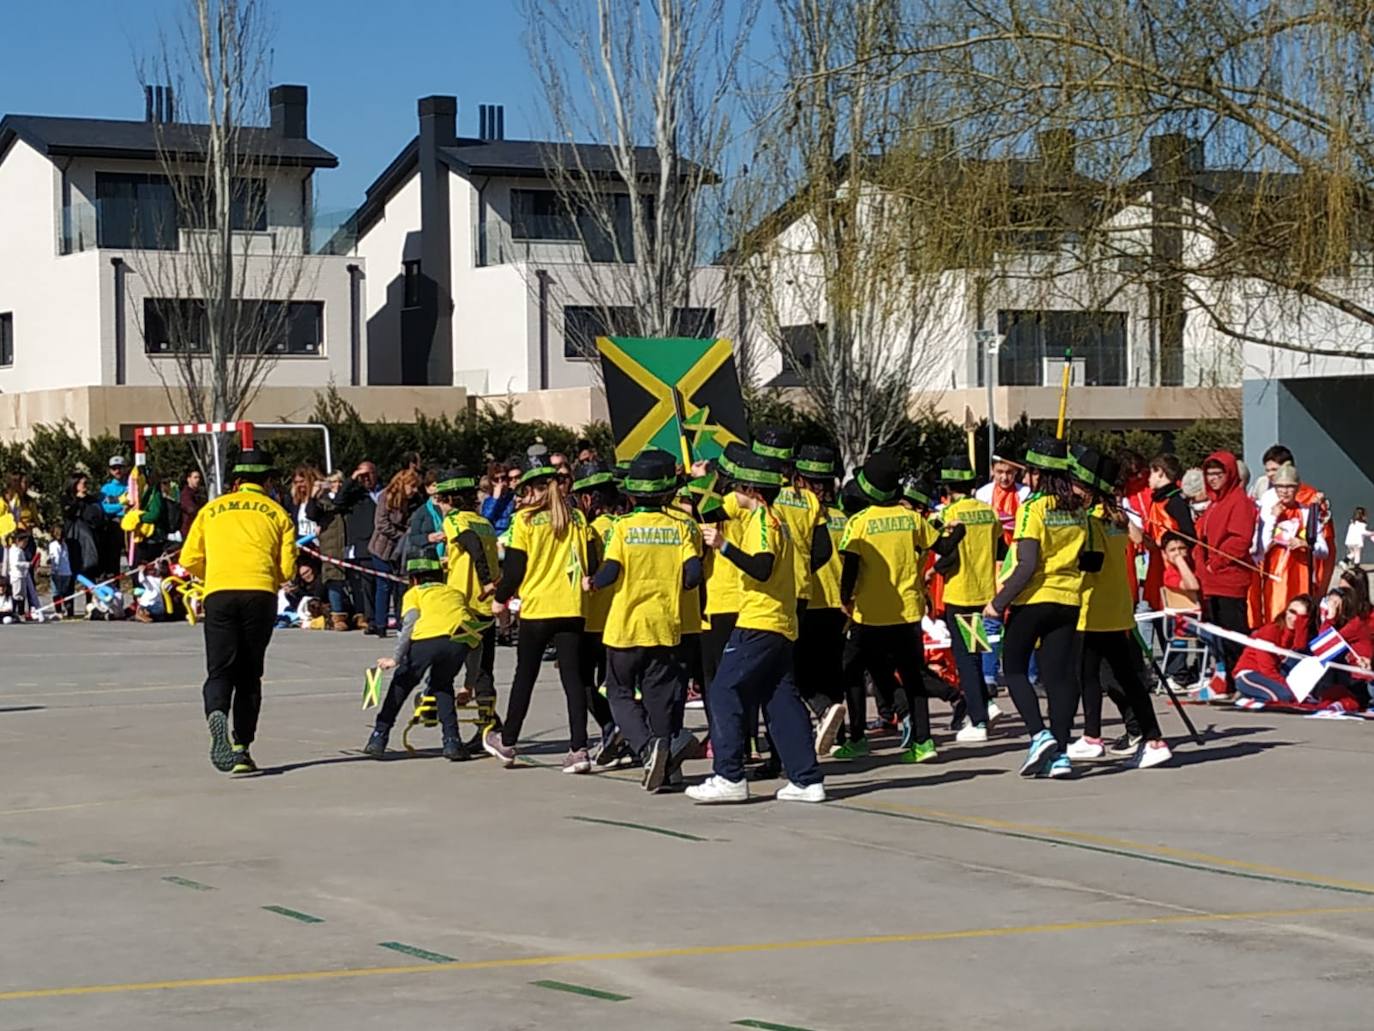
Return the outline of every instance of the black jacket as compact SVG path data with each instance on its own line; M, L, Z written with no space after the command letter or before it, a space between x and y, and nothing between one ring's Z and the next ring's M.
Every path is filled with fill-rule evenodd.
M374 531L376 504L358 481L349 480L343 486L334 502L334 507L343 514L345 546L352 549L355 559L365 560L370 556L369 541Z

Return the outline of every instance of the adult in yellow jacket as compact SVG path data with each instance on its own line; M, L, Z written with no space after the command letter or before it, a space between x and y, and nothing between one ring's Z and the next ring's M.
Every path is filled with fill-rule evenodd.
M265 654L277 616L277 589L296 573L295 522L264 488L275 474L269 454L260 450L245 450L233 468L234 489L204 506L190 526L181 550L180 565L205 582L204 627L208 674L203 689L204 706L211 739L210 759L217 770L248 774L257 768L248 750L255 738L262 697L261 686ZM229 710L233 712L231 741L229 731Z

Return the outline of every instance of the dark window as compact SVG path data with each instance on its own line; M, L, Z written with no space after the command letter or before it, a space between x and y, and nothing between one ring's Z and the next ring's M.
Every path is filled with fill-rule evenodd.
M812 368L825 334L825 324L803 324L781 327L781 371L769 385L776 386L796 386L802 383L803 374Z
M267 231L267 185L265 179L250 177L233 180L230 202L230 228L235 231ZM207 229L216 227L216 206L213 202L213 191L203 179L193 179L185 182L186 204L181 213L181 225L187 228Z
M512 189L510 193L511 203L511 226L512 238L528 240L560 240L577 241L579 237L577 221L557 193L551 190Z
M14 361L13 313L0 313L0 366L12 366Z
M594 342L598 336L637 336L639 332L638 320L634 309L626 307L576 306L564 306L564 357L572 359L595 359L598 355Z
M715 308L681 308L675 310L672 323L672 335L678 337L707 339L715 337L716 313Z
M178 244L177 206L172 186L164 176L152 174L96 173L97 245L104 248L176 249Z
M243 333L247 340L242 346L243 350L265 349L274 355L317 356L323 351L323 302L313 301L286 302L267 300L235 301L234 322L244 327ZM144 301L144 328L145 354L161 355L179 352L208 353L208 333L205 304L200 301L185 299L174 300L149 298Z
M420 307L421 302L420 277L421 263L418 259L403 262L404 276L403 307L408 308Z
M635 248L629 196L622 194L606 194L607 211L597 214L579 201L573 208L554 190L511 189L511 236L518 240L563 241L583 242L589 261L601 263L635 260ZM652 227L654 215L654 196L645 194L642 199L646 207L646 224Z
M1084 361L1084 386L1125 386L1127 373L1126 316L1123 312L1044 311L1004 311L998 311L998 331L1006 337L999 356L997 384L1003 386L1044 386L1044 359L1062 359L1066 349L1071 349L1074 360Z
M303 355L314 356L321 353L323 344L323 319L324 303L316 301L292 302L287 303L285 342L285 353L291 355Z

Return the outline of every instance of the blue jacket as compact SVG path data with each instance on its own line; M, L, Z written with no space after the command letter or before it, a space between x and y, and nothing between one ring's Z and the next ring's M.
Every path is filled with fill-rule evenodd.
M117 519L123 516L127 509L127 504L119 500L128 492L128 485L112 478L101 487L101 504L106 516Z
M500 496L490 496L483 501L481 507L481 515L492 524L498 535L505 532L509 528L514 511L515 491L504 491Z

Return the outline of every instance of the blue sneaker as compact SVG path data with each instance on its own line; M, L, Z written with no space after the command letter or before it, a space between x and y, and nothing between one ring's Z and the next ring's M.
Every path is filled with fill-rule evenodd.
M1051 778L1062 778L1072 776L1073 770L1071 761L1067 755L1059 753L1045 766L1045 775Z
M913 743L913 732L911 719L909 715L904 717L901 723L901 733L900 748L904 750L908 749Z
M1019 771L1021 776L1034 776L1038 774L1049 756L1057 751L1057 742L1053 735L1047 730L1041 730L1032 740L1026 758Z

